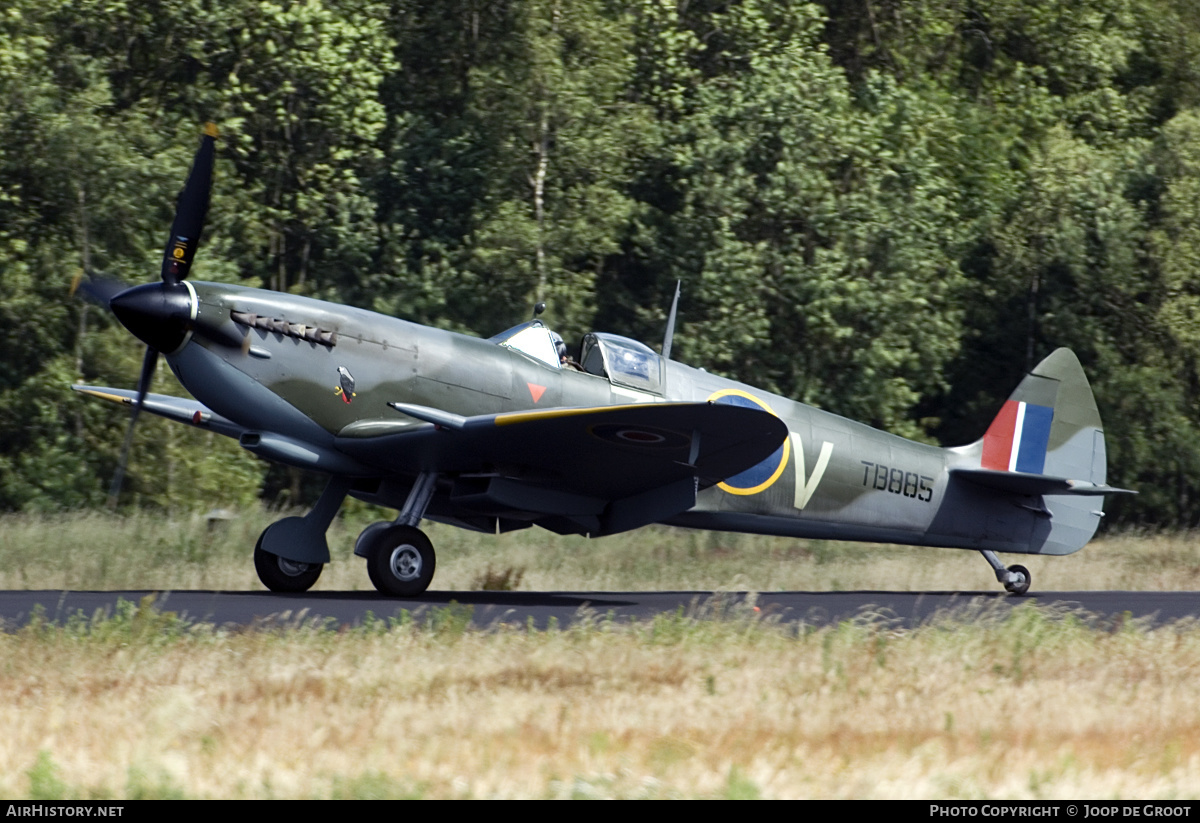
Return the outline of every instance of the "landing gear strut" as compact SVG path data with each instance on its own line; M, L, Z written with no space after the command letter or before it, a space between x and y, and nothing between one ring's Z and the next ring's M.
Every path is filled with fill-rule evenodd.
M981 553L994 570L998 582L1002 583L1007 591L1011 594L1018 596L1026 594L1030 587L1032 578L1028 569L1021 565L1012 565L1006 569L993 551L983 549Z
M366 558L368 575L377 590L386 595L402 597L416 597L428 588L435 571L436 557L432 544L426 535L416 527L422 518L436 487L437 475L430 471L419 475L396 521L390 524L383 522L373 524L364 529L356 542L355 554Z

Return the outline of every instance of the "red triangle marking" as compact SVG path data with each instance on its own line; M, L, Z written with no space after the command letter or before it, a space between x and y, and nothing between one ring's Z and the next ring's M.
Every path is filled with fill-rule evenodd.
M533 400L536 404L539 401L547 387L527 382L527 384Z

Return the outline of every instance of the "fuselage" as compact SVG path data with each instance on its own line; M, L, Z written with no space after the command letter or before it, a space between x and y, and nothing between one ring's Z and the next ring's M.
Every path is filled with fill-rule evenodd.
M251 430L273 433L324 449L335 449L336 438L367 437L417 424L387 405L397 401L469 416L554 407L585 407L669 401L721 402L762 407L785 421L789 435L772 457L747 471L700 490L694 507L665 521L690 527L812 537L1029 552L1027 536L1036 526L1035 516L966 489L953 488L957 503L976 506L968 518L947 510L948 470L956 465L978 465L978 445L955 451L910 441L813 407L660 357L624 338L591 339L609 361L592 351L575 353L590 370L573 368L501 336L487 340L420 325L358 309L275 292L196 281L196 323L211 329L209 335L193 334L167 360L186 389L215 412ZM384 488L405 489L405 471L389 455L365 467L385 478ZM222 336L249 335L249 349L220 343ZM638 371L621 375L618 356L636 362Z

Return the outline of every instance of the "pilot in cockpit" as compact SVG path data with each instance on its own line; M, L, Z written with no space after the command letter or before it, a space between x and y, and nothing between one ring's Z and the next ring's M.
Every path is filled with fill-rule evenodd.
M551 331L550 335L558 356L561 367L568 367L578 371L583 371L582 367L574 359L570 357L567 346L561 335L556 332Z

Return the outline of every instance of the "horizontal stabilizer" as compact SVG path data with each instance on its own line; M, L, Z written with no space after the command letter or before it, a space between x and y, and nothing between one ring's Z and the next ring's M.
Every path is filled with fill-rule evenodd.
M1072 495L1095 496L1109 494L1137 494L1133 491L1087 481L1037 474L981 469L969 469L958 468L949 470L951 477L960 479L1001 492L1024 495Z

